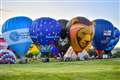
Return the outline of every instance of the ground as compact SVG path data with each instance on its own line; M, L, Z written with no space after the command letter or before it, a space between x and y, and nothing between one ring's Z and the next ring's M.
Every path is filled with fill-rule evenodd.
M5 65L1 65L0 63L0 80L119 80L120 78L120 58L116 58L118 59L111 59L97 60L81 61L65 62L56 62L44 63L37 61L33 62L29 64L23 64Z

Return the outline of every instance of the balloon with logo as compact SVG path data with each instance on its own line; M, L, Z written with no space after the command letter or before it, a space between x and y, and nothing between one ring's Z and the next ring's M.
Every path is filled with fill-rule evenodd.
M94 48L97 50L97 54L99 55L100 53L100 57L102 53L103 55L103 50L107 50L105 49L108 48L109 43L111 42L114 29L113 24L110 22L106 20L102 19L97 19L93 21L93 22L95 26L95 34L93 39L93 43L92 43Z
M114 48L118 42L120 38L120 32L115 26L114 28L112 37L105 50L104 51L107 55L108 53L108 58L111 58L112 57L112 53L111 52L113 48L114 50Z
M69 23L68 25L69 31L68 29L69 33L68 31L71 46L72 46L74 51L77 53L81 52L85 49L86 49L88 45L89 45L93 38L94 32L94 26L91 21L90 22L87 18L83 17L77 17L73 18Z
M61 25L62 28L60 38L58 42L58 45L57 45L59 49L60 53L64 55L68 49L70 45L67 33L67 26L66 28L68 21L69 20L64 19L60 19L58 20Z
M105 50L107 51L111 51L115 46L118 42L120 38L119 30L115 27L114 26L113 33L112 37Z
M41 53L41 56L45 54L46 55L52 51L50 51L52 47L52 45L56 45L59 39L61 30L61 26L59 22L54 19L47 17L42 17L40 18L39 18L33 21L32 26L28 29L31 29L29 31L32 39L35 44L37 44L37 46L41 46L41 51L40 49Z
M29 27L31 26L32 22L33 21L29 18L24 16L16 16L18 17L14 17L9 19L3 24L2 29L2 33L4 38L7 42L9 47L14 51L16 52L14 53L18 53L16 54L20 57L20 61L23 63L25 62L25 58L24 57L28 50L32 42L32 41L29 36Z
M16 62L16 58L15 54L11 51L6 49L2 49L1 51L0 49L0 64L15 64Z

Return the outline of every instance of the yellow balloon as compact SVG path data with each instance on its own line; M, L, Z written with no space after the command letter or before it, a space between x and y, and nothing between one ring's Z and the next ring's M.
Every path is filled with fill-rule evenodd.
M39 50L35 44L32 44L30 50L29 48L29 53L36 54L40 53L39 52Z

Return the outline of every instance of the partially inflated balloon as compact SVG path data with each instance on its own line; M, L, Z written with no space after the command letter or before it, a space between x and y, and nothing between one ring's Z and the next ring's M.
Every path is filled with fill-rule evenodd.
M15 64L16 62L16 58L13 52L9 50L5 49L1 49L3 50L0 50L0 64Z
M36 45L34 44L32 44L31 47L30 47L28 52L29 54L38 55L40 52Z
M58 48L54 46L51 48L51 55L55 57L61 57L61 55Z
M93 46L95 49L102 50L106 50L104 49L108 48L109 43L112 42L110 43L114 42L110 40L112 40L112 36L113 34L114 28L111 22L108 21L103 19L96 19L98 20L94 20L95 30L95 34L93 40Z
M17 16L19 17L14 17L9 19L3 24L2 29L3 36L7 42L10 48L13 50L18 54L20 58L24 58L24 57L28 50L32 42L29 36L29 27L31 26L32 22L32 20L30 18L22 16Z
M68 20L63 19L59 19L61 20L58 20L61 25L62 29L60 38L58 42L58 45L57 45L60 51L60 52L65 54L68 49L70 45L67 33L67 27L66 26L68 22Z
M76 17L74 18L70 21L68 25L69 29L69 30L68 34L69 32L70 43L73 48L74 51L78 53L78 52L82 52L90 43L92 40L94 33L94 28L92 27L94 27L92 23L93 22L91 22L87 19L83 17Z

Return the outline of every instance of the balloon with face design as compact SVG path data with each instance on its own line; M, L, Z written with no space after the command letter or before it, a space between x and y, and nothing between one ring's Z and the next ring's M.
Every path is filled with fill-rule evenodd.
M67 33L67 27L66 26L68 22L69 21L64 19L60 19L58 20L61 25L62 28L60 38L58 41L58 45L57 45L59 49L60 52L64 54L65 54L68 49L70 45Z
M68 29L69 33L68 31L71 47L72 45L73 49L76 53L81 52L89 45L92 40L94 33L94 27L92 23L93 22L91 22L87 19L83 17L77 17L73 18L69 23L68 25L69 31Z

